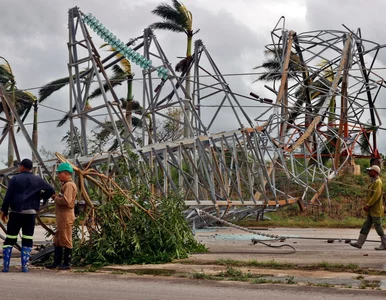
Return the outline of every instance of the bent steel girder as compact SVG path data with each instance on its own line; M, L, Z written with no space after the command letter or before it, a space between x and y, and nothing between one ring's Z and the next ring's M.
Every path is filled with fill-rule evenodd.
M266 46L273 51L281 67L276 74L280 85L267 86L276 101L234 93L201 39L195 42L194 54L188 66L192 72L185 71L177 75L152 30L148 28L139 36L123 45L111 42L116 51L104 57L94 45L91 34L94 29L100 36L107 31L84 21L86 14L76 7L69 10L69 116L72 147L68 160L81 169L92 168L106 175L127 190L138 185L147 186L152 193L166 196L170 193L178 193L185 202L187 218L200 220L203 216L197 213L196 208L218 216L239 219L294 203L303 206L315 202L330 180L348 166L353 166L353 157L358 154L359 136L371 137L373 155L377 155L375 133L381 123L375 107L375 101L385 86L383 79L372 70L376 56L383 46L362 39L360 35L349 31L317 31L297 34L278 25L272 32L272 44ZM110 69L125 57L117 57L118 51L125 52L129 46L132 59L148 67L141 67L142 90L136 96L142 107L133 113L137 114L142 126L133 126L108 75ZM98 126L112 133L118 144L117 150L93 156L86 137L93 127ZM159 130L164 120L170 120L177 124L189 126L188 137L165 141L159 138ZM55 178L55 168L62 158L37 164L38 174ZM93 109L87 106L93 88L101 88L101 100ZM182 119L166 114L169 108L177 108L181 111ZM191 94L187 93L184 86L186 80L191 80ZM94 186L91 181L83 178L86 188ZM13 171L4 170L5 177L12 176ZM81 136L76 136L76 127L80 128ZM370 57L372 66L365 68ZM80 153L75 157L75 149L80 149ZM117 128L118 121L124 130ZM260 107L254 111L250 106ZM159 72L162 67L167 73ZM365 121L367 115L371 122Z

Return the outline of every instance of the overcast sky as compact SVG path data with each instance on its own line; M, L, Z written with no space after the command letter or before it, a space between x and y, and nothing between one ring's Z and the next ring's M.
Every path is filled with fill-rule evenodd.
M361 28L363 37L384 44L386 40L384 32L386 4L385 0L270 0L185 0L184 3L193 14L193 27L200 30L196 37L203 41L222 73L249 73L256 66L262 63L264 46L270 42L270 33L281 16L285 16L287 29L293 30L298 33L321 29L329 29L344 30L342 23L354 30ZM77 6L85 13L90 12L121 39L127 41L142 34L144 28L158 19L150 13L158 3L167 1L145 0L53 0L0 0L0 37L1 45L0 56L7 58L12 67L19 89L27 89L36 95L39 87L50 81L67 75L68 52L66 43L68 38L67 25L69 8ZM185 35L179 34L156 32L157 38L169 59L173 64L178 60L177 56L185 56ZM63 151L63 146L59 141L69 128L57 128L55 122L39 125L39 145L53 151ZM252 83L257 76L233 76L228 80L234 92L247 95L252 91L260 95L273 98L261 83ZM68 90L63 90L46 100L43 104L64 111L68 109ZM39 107L39 121L45 121L60 119L64 113L52 109ZM0 159L6 156L5 142L0 147ZM22 156L31 156L28 147L22 146ZM381 63L386 64L386 55L380 54ZM386 145L380 144L380 151L386 151ZM24 140L20 132L17 140ZM378 101L377 107L386 106ZM33 128L27 125L29 131Z

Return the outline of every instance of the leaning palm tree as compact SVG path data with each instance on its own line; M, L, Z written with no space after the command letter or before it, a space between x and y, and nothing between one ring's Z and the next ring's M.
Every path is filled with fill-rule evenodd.
M23 122L24 122L29 113L31 109L37 101L36 97L32 93L17 89L15 78L13 74L12 69L9 63L5 58L0 56L4 63L0 64L0 84L2 84L5 90L7 95L11 100L12 104L15 108L19 117L20 115ZM8 153L7 166L10 167L13 165L14 157L14 146L12 138L13 132L8 132ZM3 135L7 131L13 131L15 119L11 112L9 112L11 116L8 122L3 131ZM33 141L35 146L37 146L37 133L33 134ZM5 109L2 103L0 103L0 114L4 113ZM34 116L34 129L36 132L37 124L37 116Z
M176 71L181 72L185 74L185 89L188 96L190 97L190 69L193 61L192 56L192 48L193 28L192 24L193 20L192 13L182 3L177 0L172 0L173 6L163 3L157 6L152 12L154 14L162 18L164 20L161 22L156 22L151 25L150 28L165 30L180 33L185 33L187 37L186 57L182 60L176 65ZM189 127L187 123L189 121L189 117L185 119L184 134L185 138L189 136Z

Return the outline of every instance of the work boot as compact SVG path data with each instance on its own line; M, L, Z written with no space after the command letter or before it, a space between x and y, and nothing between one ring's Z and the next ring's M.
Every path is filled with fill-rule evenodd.
M30 257L30 254L32 249L31 247L27 247L23 246L21 250L21 271L24 272L28 272L28 265Z
M381 237L381 243L380 247L375 247L375 250L386 250L386 235L385 235Z
M54 249L54 260L52 264L51 265L47 265L46 268L50 269L54 269L60 266L61 264L63 253L63 249L64 248L55 246Z
M4 246L3 247L3 267L2 272L9 272L10 261L12 253L12 251L13 247L8 245Z
M72 249L68 248L64 248L64 257L63 264L58 268L61 270L69 270L71 266L71 259Z
M361 249L363 245L367 238L367 235L361 233L359 236L359 237L356 243L350 243L349 242L350 246L360 249Z

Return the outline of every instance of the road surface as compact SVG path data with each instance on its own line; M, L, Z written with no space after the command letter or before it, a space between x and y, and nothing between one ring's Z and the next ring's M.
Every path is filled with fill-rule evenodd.
M55 299L100 300L113 299L158 300L203 299L220 300L233 299L254 300L258 299L315 300L323 299L356 300L369 299L367 300L385 299L386 291L339 289L284 285L263 285L232 282L203 281L190 279L174 279L159 277L135 277L127 275L65 272L35 269L28 273L21 273L14 269L9 273L0 273L1 299L32 300L30 299L49 300Z

